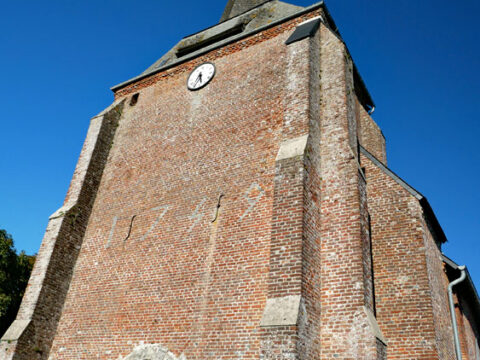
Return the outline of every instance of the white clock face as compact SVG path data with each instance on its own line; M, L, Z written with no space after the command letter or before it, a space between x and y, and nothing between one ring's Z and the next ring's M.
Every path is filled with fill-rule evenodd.
M215 74L215 66L211 63L204 63L193 70L188 79L187 83L188 89L193 90L197 90L203 87L209 83Z

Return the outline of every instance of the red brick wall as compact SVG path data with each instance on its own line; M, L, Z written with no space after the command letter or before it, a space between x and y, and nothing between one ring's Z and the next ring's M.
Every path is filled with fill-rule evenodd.
M321 194L320 204L321 214L320 236L321 240L321 359L373 359L377 357L376 340L370 330L364 307L371 308L371 296L365 271L364 246L367 235L361 220L365 218L365 206L362 202L361 191L364 179L359 175L359 163L357 157L357 130L353 84L352 66L343 43L323 25L320 30L320 61L322 73L320 80L321 92L320 123L320 132Z
M369 207L371 219L377 319L388 344L388 359L454 359L453 340L448 322L449 316L446 291L439 251L425 222L419 201L366 157L362 155L362 164L366 169Z
M50 353L47 344L41 358L58 359L119 359L129 354L135 348L154 343L158 351L171 350L170 358L185 359L385 359L385 345L377 339L372 328L376 320L369 316L374 310L367 189L358 158L358 134L362 133L353 85L352 62L342 41L323 24L316 36L286 46L285 41L297 23L320 13L313 12L129 85L115 94L117 100L127 100L112 140L102 144L108 157L104 170L92 167L92 172L101 183L88 202L95 200L90 216L84 218L84 234L77 260L68 261L74 268L70 283L62 283L67 295L56 331ZM297 317L292 323L277 326L261 325L268 302L289 298L298 299ZM186 89L186 80L192 68L205 61L214 61L218 72L211 83L201 91L191 92ZM290 141L308 137L306 148L294 156L278 157L279 149ZM138 103L129 106L130 96L139 93ZM51 264L54 273L56 261L62 261L63 251ZM77 190L73 185L67 196L67 202ZM55 307L61 310L63 299Z
M454 353L453 333L448 302L448 281L444 269L444 264L441 257L441 252L435 241L434 233L431 229L427 220L423 216L420 220L421 228L424 238L424 243L428 274L429 278L430 293L433 311L435 331L438 353L440 359L455 359Z
M282 215L272 217L272 227L282 229L276 232L272 231L269 284L274 284L274 287L269 286L268 299L279 304L285 300L285 296L297 296L299 300L295 331L283 322L281 317L277 318L277 324L262 325L262 340L261 359L272 359L294 358L299 359L318 359L320 355L320 256L320 208L319 203L320 175L319 154L320 150L319 119L320 90L319 85L320 64L319 59L319 34L313 38L301 40L288 46L288 63L287 76L291 82L288 86L291 95L287 97L283 128L283 142L276 163L274 212ZM292 149L292 141L301 143L299 150L284 156L283 148ZM294 279L298 285L293 289L286 288ZM291 225L294 219L300 219L300 224ZM290 350L290 344L295 344L295 351ZM282 264L280 269L276 264Z
M275 160L280 141L308 132L308 107L303 110L301 101L292 104L287 66L293 66L288 57L288 48L284 43L292 26L291 22L140 82L117 93L117 98L140 90L139 102L133 107L127 106L120 122L76 266L51 354L53 359L71 359L88 358L114 359L127 355L140 342L160 344L177 356L184 354L187 359L257 359L264 340L259 325L270 290L276 296L301 292L301 265L303 164L293 160L278 165L286 186L284 195L282 185L278 183L279 197L274 197L274 188L277 184ZM186 89L186 77L195 65L206 60L215 62L217 73L212 82L201 91L191 92ZM286 253L291 261L288 266L270 260L277 250L270 239L275 237L293 246ZM300 84L306 84L305 93L293 93L293 98L308 100L308 69L304 74L300 63L297 72L292 74ZM297 330L285 328L287 346L296 347ZM218 220L212 224L219 194L223 195ZM307 121L284 122L289 112ZM286 221L282 224L282 212L288 211ZM269 333L277 341L279 335Z
M387 165L386 149L385 138L381 130L372 118L367 112L361 104L356 100L358 131L359 135L358 136L359 141L362 146L384 164Z
M463 360L478 360L480 357L480 353L478 353L478 340L480 337L478 332L470 305L461 296L458 302L458 294L455 296L456 304L457 325L459 330L459 335Z
M302 359L320 359L321 339L320 334L321 322L320 318L321 312L321 281L320 277L321 259L321 240L320 236L321 218L320 199L321 178L320 141L320 75L320 36L318 32L315 38L309 39L310 53L310 80L308 85L309 93L309 137L304 158L305 175L304 186L303 210L304 214L303 223L302 274L302 292L308 321L302 321L300 325L301 340L298 353L303 354Z

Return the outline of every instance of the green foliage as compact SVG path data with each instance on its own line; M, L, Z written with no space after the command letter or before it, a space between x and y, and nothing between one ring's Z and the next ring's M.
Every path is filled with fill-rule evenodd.
M23 296L35 260L35 256L28 256L23 251L17 255L12 237L4 230L0 230L0 336L3 335L15 318Z

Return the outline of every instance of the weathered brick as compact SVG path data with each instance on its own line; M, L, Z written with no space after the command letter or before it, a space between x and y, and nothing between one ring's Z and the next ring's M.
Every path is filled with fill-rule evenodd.
M357 96L353 60L322 4L260 31L163 70L146 75L115 90L115 104L93 120L63 207L51 218L17 321L1 343L0 359L58 359L67 360L90 359L230 359L298 360L454 359L454 352L446 293L448 279L444 271L438 236L418 198L386 168L385 138ZM456 298L464 358L474 358L478 333L471 307L461 296ZM195 67L207 61L215 63L217 75L201 91L188 91L185 80ZM284 43L299 23L320 16L323 21L315 34L288 45Z

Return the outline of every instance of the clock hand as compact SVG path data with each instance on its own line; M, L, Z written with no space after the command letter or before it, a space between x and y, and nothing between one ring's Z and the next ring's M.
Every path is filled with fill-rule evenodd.
M200 84L202 81L202 73L199 73L199 74L194 84L195 87L200 80Z

